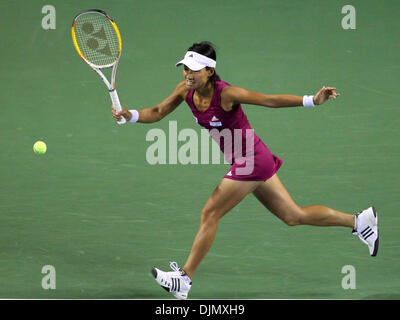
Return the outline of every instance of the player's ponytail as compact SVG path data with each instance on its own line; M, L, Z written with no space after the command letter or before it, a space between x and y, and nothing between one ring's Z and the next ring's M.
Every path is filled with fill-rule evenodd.
M192 51L196 52L216 61L216 52L214 46L211 42L207 41L203 41L199 43L195 43L190 47L189 47L187 51ZM221 80L218 74L214 71L213 75L208 79L213 83L215 83L215 81L219 81ZM206 67L207 71L211 67Z

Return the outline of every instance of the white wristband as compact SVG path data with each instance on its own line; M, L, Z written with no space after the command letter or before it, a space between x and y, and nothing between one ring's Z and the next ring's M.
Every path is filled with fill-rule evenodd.
M312 96L304 95L303 98L303 106L306 107L314 107L315 105L313 101L314 96Z
M139 112L137 110L131 109L133 110L129 110L132 115L132 117L129 121L130 123L134 123L138 121L139 119Z

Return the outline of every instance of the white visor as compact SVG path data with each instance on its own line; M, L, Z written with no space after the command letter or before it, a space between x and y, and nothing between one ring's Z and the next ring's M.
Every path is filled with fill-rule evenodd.
M183 64L193 71L198 71L206 67L210 67L215 68L216 66L216 61L196 52L190 51L188 51L185 55L184 59L176 63L176 67Z

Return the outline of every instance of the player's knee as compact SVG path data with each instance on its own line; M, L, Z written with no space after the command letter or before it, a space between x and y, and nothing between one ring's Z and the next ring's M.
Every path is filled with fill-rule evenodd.
M285 215L284 216L282 219L285 224L289 226L297 226L302 224L302 211L299 207L299 210L294 210Z
M218 222L219 218L219 216L217 210L210 208L205 207L201 212L201 224L216 223Z
M286 219L282 220L284 221L286 225L291 226L295 226L300 225L300 221L297 219L291 217L291 218Z

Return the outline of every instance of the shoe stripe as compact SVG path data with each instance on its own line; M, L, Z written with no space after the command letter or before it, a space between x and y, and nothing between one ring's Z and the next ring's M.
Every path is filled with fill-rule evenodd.
M171 292L179 292L180 290L180 282L178 278L171 278L171 284L172 282L171 288Z
M363 236L365 241L366 240L370 237L370 236L374 234L374 233L371 229L371 232Z
M171 291L174 292L176 288L176 279L174 278L172 278L172 286Z
M179 278L171 278L171 283L170 292L179 292L180 290L180 285L181 283Z
M362 234L363 236L371 230L372 229L368 226L361 232L361 236Z

